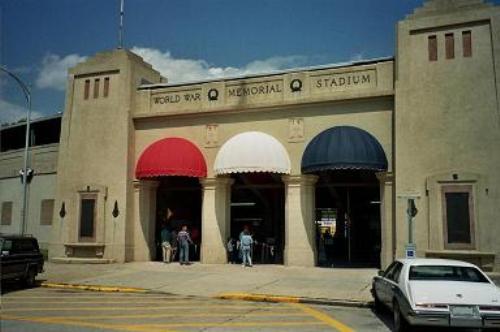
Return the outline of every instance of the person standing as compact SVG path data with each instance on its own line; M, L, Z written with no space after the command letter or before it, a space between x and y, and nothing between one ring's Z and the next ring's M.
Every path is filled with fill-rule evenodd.
M172 262L175 261L178 250L177 232L174 228L171 232L171 242L170 242L172 250L171 260Z
M243 267L247 266L252 267L251 248L252 250L253 240L248 230L245 230L242 235L241 238L242 264Z
M185 225L184 225L177 235L177 239L179 247L179 261L181 265L189 265L189 245L194 243L193 242L187 230L187 226Z
M163 260L164 263L170 263L171 259L172 247L170 242L171 240L171 234L165 222L162 227L160 235L161 239L162 252Z
M227 247L228 262L231 264L235 264L237 259L237 247L236 242L233 238L229 238L226 247L227 245Z

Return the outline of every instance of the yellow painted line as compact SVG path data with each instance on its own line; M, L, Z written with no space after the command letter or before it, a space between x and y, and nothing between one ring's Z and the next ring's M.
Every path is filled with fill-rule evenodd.
M278 322L274 321L252 322L225 322L215 323L211 322L189 323L183 323L161 324L141 324L140 327L151 328L172 328L195 327L264 327L295 326L318 325L325 325L325 322L313 321L307 320L309 321Z
M255 309L255 306L245 305L210 305L176 306L170 305L168 306L136 306L114 307L101 306L83 307L72 307L42 308L38 307L12 308L2 308L2 312L24 312L43 311L41 312L50 311L114 311L149 310L147 311L156 310L162 310L169 309L167 310L180 309L195 309L199 310L204 309ZM266 307L266 309L279 310L289 310L289 308L283 307Z
M303 304L290 304L293 306L299 308L305 312L306 313L327 325L334 328L340 332L354 332L354 330L353 329L328 315L320 311L314 309L310 307Z
M281 296L261 294L241 293L223 293L216 296L216 298L220 299L241 300L252 301L271 302L294 303L299 303L300 298L291 296Z
M67 289L71 289L86 290L104 292L115 292L136 293L146 293L148 290L140 288L124 287L107 286L93 285L86 285L58 283L49 283L43 282L40 286L50 288Z
M11 301L3 301L3 304L7 305L30 304L58 304L62 305L71 304L123 304L127 303L124 298L122 301L66 301L62 300L58 301L22 301L17 302ZM165 304L164 302L158 301L131 301L130 304ZM176 301L175 305L178 304L204 304L204 302L184 301Z
M80 327L88 327L121 331L146 332L175 332L174 330L156 329L154 330L149 327L144 327L139 325L109 324L98 323L84 322L72 320L61 319L43 318L27 317L23 317L8 315L2 315L2 320L10 320L31 322L47 324L64 325Z
M10 296L6 295L2 296L2 301L7 300L11 301L15 300L34 299L51 299L58 300L66 298L91 299L146 299L159 299L176 301L181 300L187 300L190 298L170 297L168 295L157 297L158 296L141 295L143 296L127 295L104 295L102 294L88 295L88 293L63 293L59 296Z
M230 317L234 315L241 315L241 312L235 312L225 311L225 313L185 313L155 314L137 314L127 315L129 314L121 315L103 315L81 316L35 316L42 318L58 319L81 320L116 320L125 319L148 318L189 317ZM300 317L309 316L308 314L301 312L283 312L279 313L267 312L254 313L244 313L243 316L256 317Z

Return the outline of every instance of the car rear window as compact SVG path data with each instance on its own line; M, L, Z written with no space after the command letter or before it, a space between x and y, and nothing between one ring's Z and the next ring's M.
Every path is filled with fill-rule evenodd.
M427 266L424 265L420 266L410 266L409 280L426 280L449 281L457 281L472 282L489 283L485 276L477 269L472 267L454 266L447 266L431 265Z

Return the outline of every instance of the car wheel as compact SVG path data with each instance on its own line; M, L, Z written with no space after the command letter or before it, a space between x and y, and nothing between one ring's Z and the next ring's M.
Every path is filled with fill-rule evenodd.
M30 288L35 286L36 272L35 268L32 267L31 269L30 267L24 280L24 282L26 287Z
M405 319L401 312L401 310L399 304L397 300L394 300L393 307L393 314L394 332L406 332L410 331L410 326Z

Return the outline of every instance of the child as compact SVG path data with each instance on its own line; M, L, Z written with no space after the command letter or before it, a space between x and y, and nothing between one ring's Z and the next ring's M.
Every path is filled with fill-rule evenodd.
M235 264L236 262L236 258L235 254L237 251L237 247L236 249L235 243L233 238L229 238L226 247L227 245L227 249L228 261L230 264Z

